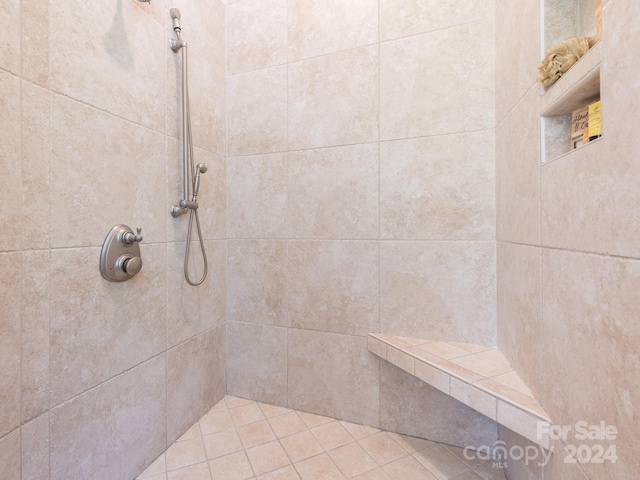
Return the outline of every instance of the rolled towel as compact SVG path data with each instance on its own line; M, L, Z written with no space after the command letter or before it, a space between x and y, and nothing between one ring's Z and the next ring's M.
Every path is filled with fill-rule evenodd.
M566 40L559 45L552 48L548 51L539 69L538 81L546 87L551 86L584 55L597 40L595 37L578 37Z

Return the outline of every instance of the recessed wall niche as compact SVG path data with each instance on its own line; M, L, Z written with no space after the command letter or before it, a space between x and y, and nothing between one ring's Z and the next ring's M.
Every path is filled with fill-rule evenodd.
M571 134L571 115L574 110L600 99L600 67L602 59L602 49L599 41L568 71L553 85L545 90L543 86L540 106L542 134L542 163L550 161L573 151L570 140ZM542 58L544 58L547 50L567 39L575 37L596 36L596 29L595 11L597 0L541 0Z

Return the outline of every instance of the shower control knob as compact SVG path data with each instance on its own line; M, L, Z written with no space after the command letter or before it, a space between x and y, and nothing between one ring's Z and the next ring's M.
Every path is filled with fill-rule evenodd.
M123 233L121 239L122 243L125 245L131 245L135 242L140 242L144 239L141 235L141 228L137 228L137 234L134 234L132 231Z
M123 266L124 271L128 274L132 276L136 275L140 271L142 267L142 261L140 257L134 257L124 261Z
M113 282L122 282L130 279L138 273L139 273L143 265L140 249L140 242L142 241L141 228L137 228L137 235L129 226L122 224L114 226L110 231L105 239L100 256L100 263L99 265L101 274L104 279Z
M116 261L115 268L132 277L135 275L141 270L142 266L142 261L140 257L134 256L130 254L122 254Z

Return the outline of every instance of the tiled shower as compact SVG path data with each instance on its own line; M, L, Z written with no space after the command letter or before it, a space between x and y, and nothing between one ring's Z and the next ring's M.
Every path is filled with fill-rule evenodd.
M556 442L554 459L547 467L510 462L508 479L634 479L640 472L636 405L640 404L638 304L640 285L638 198L639 151L634 139L639 93L639 59L629 53L640 40L640 6L631 0L604 0L601 81L604 137L593 145L543 163L537 68L541 57L541 24L569 28L544 13L576 10L589 1L427 0L174 0L88 2L1 0L4 47L0 52L0 88L3 101L0 192L4 216L0 247L0 479L132 479L227 394L454 445L529 444L523 438L366 351L369 332L498 346L558 425L605 422L618 427L616 464L564 464L565 442ZM180 60L169 48L172 6L182 11L182 34L189 44L190 90L195 156L210 168L202 178L200 211L210 274L201 287L188 287L181 272L187 219L168 215L181 189ZM122 223L143 228L143 269L134 279L120 284L105 282L98 271L100 247L111 226Z

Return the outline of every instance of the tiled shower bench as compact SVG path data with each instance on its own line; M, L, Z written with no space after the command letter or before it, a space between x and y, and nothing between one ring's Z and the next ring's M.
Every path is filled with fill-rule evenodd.
M531 392L511 366L506 358L497 348L466 343L434 341L375 333L370 333L368 337L368 350L385 360L510 429L544 448L549 449L549 429L552 423L550 418L534 397Z

